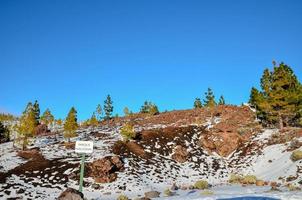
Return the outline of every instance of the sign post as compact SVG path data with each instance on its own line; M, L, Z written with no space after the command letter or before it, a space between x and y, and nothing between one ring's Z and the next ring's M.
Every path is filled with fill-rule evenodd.
M85 158L85 154L89 154L93 152L93 142L91 141L76 141L75 150L75 152L81 154L81 161L80 172L80 176L79 191L82 192L83 188L84 169Z

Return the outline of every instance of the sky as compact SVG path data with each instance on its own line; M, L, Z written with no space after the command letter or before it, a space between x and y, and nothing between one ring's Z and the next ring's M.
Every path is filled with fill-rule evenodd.
M57 118L65 118L72 105L76 107L80 121L89 118L99 102L101 106L109 93L114 101L114 113L123 114L123 108L127 106L130 110L137 112L145 100L155 102L161 111L177 109L191 109L196 96L202 99L208 87L212 88L217 99L223 94L228 104L240 104L248 101L251 86L259 87L259 81L265 68L272 68L272 60L290 65L300 80L302 76L302 0L253 0L248 1L182 0L119 0L35 0L0 0L0 112L7 112L19 115L29 101L38 100L42 112L48 107Z

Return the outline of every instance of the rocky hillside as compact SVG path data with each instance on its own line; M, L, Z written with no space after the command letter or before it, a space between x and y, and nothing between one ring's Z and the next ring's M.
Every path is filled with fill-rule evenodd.
M256 119L255 114L248 106L218 106L214 109L204 109L174 111L152 116L140 114L114 119L109 122L104 122L95 128L89 127L83 127L78 130L79 137L73 139L88 140L93 140L95 146L93 154L88 156L85 168L85 182L84 195L89 199L114 199L121 194L125 194L130 197L137 197L149 191L159 191L162 198L164 196L163 192L166 188L177 187L185 191L193 188L194 183L199 180L206 180L218 194L220 184L227 184L232 174L241 175L253 175L263 182L260 186L273 185L284 191L283 187L289 186L301 187L302 181L302 160L291 160L292 152L298 149L302 150L302 133L301 129L295 128L285 129L281 131L274 129L264 129ZM64 190L68 187L78 188L79 166L79 155L75 154L73 149L74 143L64 143L62 135L41 136L33 143L32 150L21 152L13 149L11 143L1 144L0 169L0 198L15 198L19 196L24 196L36 199L54 199ZM120 134L121 127L127 123L132 123L138 136L124 143ZM273 196L288 198L302 193L283 193L270 193ZM175 193L179 195L186 195L196 199L201 198L191 190L186 194L182 192ZM247 193L260 191L251 189L252 190L238 190ZM228 196L222 193L221 197Z

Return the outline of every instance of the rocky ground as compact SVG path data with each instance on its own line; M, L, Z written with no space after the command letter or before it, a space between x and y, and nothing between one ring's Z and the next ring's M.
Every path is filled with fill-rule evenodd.
M79 136L73 139L71 143L65 144L62 134L49 134L37 137L29 151L19 151L14 147L12 142L0 144L0 199L18 199L22 197L26 199L56 199L62 191L69 187L78 189L80 156L74 152L74 140L94 140L94 152L86 157L84 194L87 199L116 199L119 195L124 194L132 198L142 196L149 191L158 191L160 198L164 198L164 190L172 187L174 191L174 196L167 199L201 199L206 197L213 199L247 194L254 195L263 195L288 199L301 199L302 193L298 191L302 183L302 160L293 162L290 158L293 151L297 149L302 150L302 130L297 128L289 128L281 131L276 129L263 129L255 117L255 113L247 106L238 107L232 106L219 106L214 109L204 109L177 111L168 112L153 116L138 114L123 118L117 118L110 121L101 123L98 127L82 127L77 131ZM254 175L264 182L257 187L246 185L229 185L228 181L231 174ZM137 139L126 142L121 142L120 129L124 123L132 123L138 135ZM211 192L204 193L191 187L197 180L206 180L212 185ZM271 185L279 189L266 193L271 190ZM175 191L175 185L179 190Z

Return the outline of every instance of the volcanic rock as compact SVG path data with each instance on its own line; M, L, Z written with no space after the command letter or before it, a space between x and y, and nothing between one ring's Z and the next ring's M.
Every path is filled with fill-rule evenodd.
M145 195L146 198L150 198L150 199L154 198L158 198L160 196L160 192L154 191L148 191L150 192L146 192Z
M91 175L97 183L108 183L112 182L116 180L117 176L116 172L123 170L123 161L117 156L112 156L114 157L108 156L107 157L97 160L90 164L89 169L90 173L90 177Z
M62 192L58 198L58 200L84 200L84 196L83 193L79 192L79 191L72 188L69 188L67 189L63 192Z
M177 145L174 150L174 154L172 155L172 159L176 160L177 162L182 163L186 162L188 157L189 153L188 153L186 148L180 145Z

